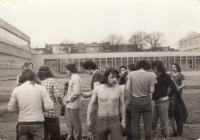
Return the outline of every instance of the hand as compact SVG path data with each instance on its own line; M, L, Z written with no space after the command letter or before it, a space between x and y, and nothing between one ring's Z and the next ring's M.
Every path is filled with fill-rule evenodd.
M179 87L177 87L177 91L180 91L182 89Z
M88 97L87 93L81 93L81 94L84 98L88 98L89 96Z
M76 97L71 97L70 101L68 102L73 102L74 101Z
M122 129L126 129L126 122L122 121L121 124Z
M165 97L163 97L158 100L158 102L163 102L169 99L169 97L167 96Z
M92 124L90 120L87 120L87 127L88 131L92 132L91 131L92 127Z

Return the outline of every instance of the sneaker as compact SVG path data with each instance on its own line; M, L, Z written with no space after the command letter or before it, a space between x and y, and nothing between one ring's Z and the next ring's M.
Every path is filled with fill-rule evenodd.
M177 137L178 135L178 133L174 133L169 136L171 137Z

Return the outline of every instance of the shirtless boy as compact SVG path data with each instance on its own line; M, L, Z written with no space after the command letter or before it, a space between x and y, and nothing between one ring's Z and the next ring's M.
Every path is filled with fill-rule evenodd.
M126 123L125 116L125 110L124 99L123 90L117 85L117 81L119 77L119 71L113 68L108 68L105 72L103 76L103 79L105 83L94 88L91 100L88 106L87 113L87 126L89 131L91 131L92 122L91 121L91 117L93 110L94 104L98 103L99 108L98 108L97 129L97 131L96 136L97 140L107 140L108 138L108 134L110 134L112 139L115 140L122 140L122 135L121 130L120 123L119 119L122 118L121 125L124 130L125 128Z

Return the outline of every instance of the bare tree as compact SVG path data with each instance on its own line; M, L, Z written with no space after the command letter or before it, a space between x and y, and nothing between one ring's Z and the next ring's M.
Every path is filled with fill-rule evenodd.
M137 51L140 51L144 49L145 46L146 48L147 43L146 38L145 38L147 34L146 33L145 31L138 31L134 33L133 33L130 38L129 40L129 44L135 47L136 45L138 47Z
M64 39L61 44L63 46L64 46L65 49L63 50L67 53L71 52L71 48L72 50L71 45L72 44L74 43L72 41L68 39Z
M158 48L162 46L162 42L163 43L166 41L163 33L159 32L153 32L153 33L146 35L146 38L145 36L146 41L150 44L152 51L157 51Z
M101 46L101 50L102 52L106 52L109 51L110 42L105 41L107 40L102 40Z
M125 44L125 41L122 35L112 34L111 34L103 41L110 42L109 51L112 52L117 52L122 51Z
M196 31L189 31L186 35L185 37L189 37L193 35L198 34Z

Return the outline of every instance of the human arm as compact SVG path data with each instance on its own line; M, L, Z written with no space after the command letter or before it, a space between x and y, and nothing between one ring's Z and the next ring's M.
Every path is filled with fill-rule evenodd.
M86 92L80 94L85 98L91 97L92 95L92 90L91 92ZM93 87L95 88L96 86L100 85L100 81L97 81L93 83Z
M122 120L121 123L122 128L125 129L126 125L125 111L124 97L122 89L121 90L119 100L119 112Z
M45 88L41 89L41 90L43 101L44 112L45 111L49 111L55 109L54 106L54 104L49 95L48 90L47 92L46 88Z
M183 74L181 74L181 86L178 87L179 90L184 88L185 86L186 88L186 82L185 78Z
M13 91L10 99L8 103L8 111L10 112L14 112L18 113L19 112L18 101L17 103L16 93Z
M132 91L131 92L132 87L131 89L131 82L130 75L129 73L127 77L128 79L125 85L125 91L126 89L128 93L129 91L130 95Z
M153 94L155 90L155 85L157 82L156 76L153 74L152 73L150 80L150 98L152 99Z
M90 101L87 109L87 128L90 132L91 130L92 123L91 120L91 115L93 112L93 108L96 104L98 98L97 93L96 89L95 91L94 89L94 93L93 93Z
M19 79L20 75L18 75L17 78L16 83L18 87L19 84Z
M90 92L85 92L83 93L82 91L81 95L85 98L91 97L92 95L92 91Z
M51 85L52 83L52 94L55 94L53 95L60 104L63 105L63 96L61 92L60 93L57 87L57 82L54 80L53 79Z
M169 99L170 97L171 99L174 94L174 90L175 91L178 89L176 85L175 81L173 81L173 80L167 73L164 78L165 82L166 83L167 83L169 87L167 91L167 95L166 93L167 96L163 97L160 98L158 102L162 102ZM170 91L169 93L169 89L170 87Z

